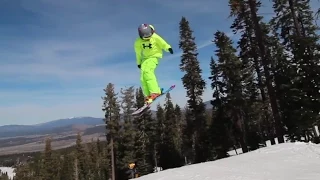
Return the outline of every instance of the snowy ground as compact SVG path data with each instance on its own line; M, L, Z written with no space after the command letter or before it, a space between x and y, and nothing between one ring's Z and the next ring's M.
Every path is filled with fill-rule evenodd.
M136 179L139 180L320 180L320 144L302 143L284 143L263 148L247 153L215 161L191 165L186 166L179 168L171 169L151 174Z
M7 167L0 167L1 172L5 173L6 171L10 179L14 179L13 178L15 175L14 171L13 173L14 169L15 168Z
M241 150L237 148L237 152L241 155L236 155L235 151L230 151L229 154L234 156L231 157L215 161L191 165L186 166L179 168L171 169L151 174L139 178L136 180L320 180L320 144L302 143L286 143L270 146L267 141L268 147L258 149L258 150L243 154ZM14 175L13 168L4 167L0 167L1 172L7 172L11 179Z

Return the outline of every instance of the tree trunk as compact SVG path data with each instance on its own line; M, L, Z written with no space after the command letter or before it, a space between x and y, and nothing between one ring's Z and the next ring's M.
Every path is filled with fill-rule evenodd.
M257 71L258 84L261 94L261 96L263 104L264 120L265 124L267 127L266 129L268 133L268 137L270 140L272 145L272 141L273 141L275 145L275 143L272 131L272 128L270 128L270 125L273 125L273 122L270 122L270 118L268 112L268 103L266 95L263 84L262 79L262 72L261 72L258 60L258 58L254 52L254 57L253 57L255 65L256 73ZM253 43L252 37L251 36L250 41Z
M298 20L295 13L294 4L293 0L287 0L289 1L289 5L290 9L291 12L290 12L292 16L295 28L297 34L300 38L302 36L301 29L299 25Z
M265 45L263 39L262 32L256 12L256 6L254 0L249 0L250 11L251 13L255 28L254 29L256 37L258 41L258 45L261 53L263 68L264 66L264 71L266 79L266 83L270 100L272 110L274 119L275 120L276 132L278 140L278 143L284 143L284 139L283 135L284 135L282 126L281 119L277 103L275 95L275 91L272 85L269 67L268 67L270 60L266 53Z
M158 168L157 157L157 151L156 144L154 144L154 160L156 171L157 172L158 172Z
M78 170L79 172L78 167L78 160L79 159L75 158L74 166L75 172L74 170L75 174L74 173L75 177L75 180L78 180L79 178L79 174Z
M242 117L240 112L239 111L241 110L236 110L235 114L237 130L237 134L239 139L239 142L241 146L243 154L244 153L245 153L249 151L248 148L246 140L246 133L245 128L244 121Z
M112 167L112 180L115 180L115 165L114 152L113 137L111 137L111 143L110 141L111 147L111 159L112 163L111 161L112 165L111 164Z
M260 66L256 52L253 53L253 58L256 72L257 74L258 86L261 93L262 102L263 102L264 121L266 128L267 129L263 128L264 131L265 129L268 133L268 137L270 140L272 145L272 141L275 145L275 142L272 131L272 128L270 128L270 125L274 126L272 125L274 125L273 121L271 124L270 120L270 117L268 113L268 103L262 79L262 73L260 69ZM253 45L255 44L254 40L252 36L249 36L250 43ZM251 22L247 19L244 21L248 24L251 24ZM247 33L249 34L253 33L251 31ZM242 9L245 9L245 7L242 7ZM253 27L252 29L254 29Z
M314 125L316 126L313 126L313 131L315 135L315 137L319 137L320 136L318 126Z

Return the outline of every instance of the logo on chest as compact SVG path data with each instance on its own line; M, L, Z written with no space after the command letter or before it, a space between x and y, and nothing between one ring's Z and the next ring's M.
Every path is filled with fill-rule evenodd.
M143 44L143 49L146 49L147 46L149 49L152 49L152 44L150 43L147 45L143 43L142 46Z

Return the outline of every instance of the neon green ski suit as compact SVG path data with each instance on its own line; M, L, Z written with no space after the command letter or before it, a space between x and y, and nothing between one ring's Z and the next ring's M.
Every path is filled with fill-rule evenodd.
M136 55L136 61L137 65L140 65L141 72L140 79L142 87L143 95L148 96L153 93L161 93L161 90L158 84L157 79L155 74L155 70L159 62L159 61L163 56L163 50L167 52L169 52L168 48L171 48L171 44L170 46L162 37L155 33L153 33L153 34L150 38L146 40L139 37L135 40L134 47ZM155 30L153 26L151 24L150 27L154 30Z

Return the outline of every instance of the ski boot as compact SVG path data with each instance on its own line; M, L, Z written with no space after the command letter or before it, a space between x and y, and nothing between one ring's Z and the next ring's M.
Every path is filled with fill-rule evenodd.
M152 93L151 95L146 97L145 99L145 103L149 105L150 104L157 98L163 94L163 92L164 88L159 89L161 90L161 93L160 94L156 93Z

